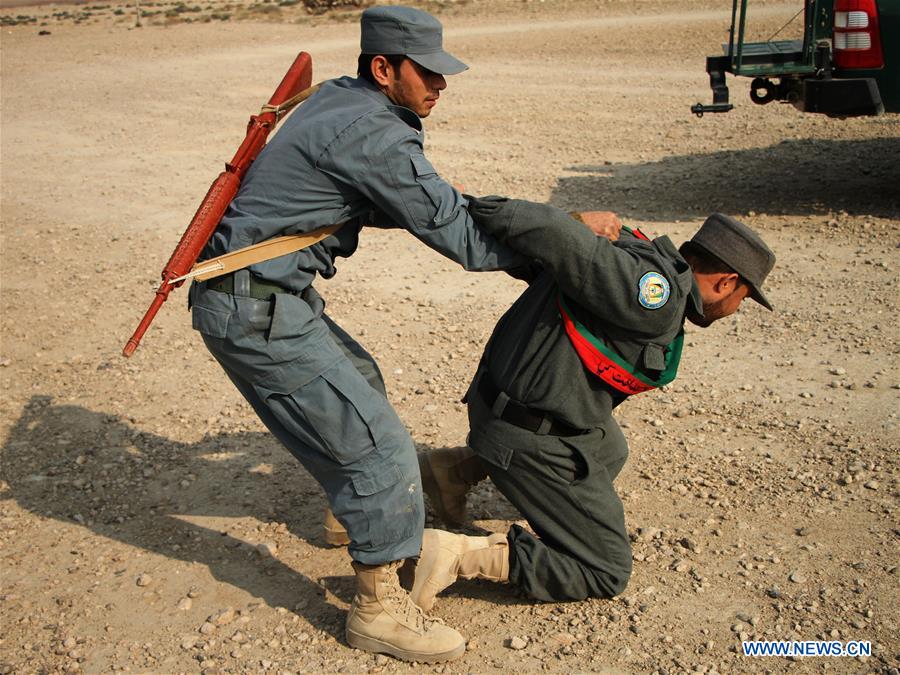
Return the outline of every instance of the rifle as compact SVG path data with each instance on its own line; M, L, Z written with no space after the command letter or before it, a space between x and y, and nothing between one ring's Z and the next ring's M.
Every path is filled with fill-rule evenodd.
M311 87L312 75L312 60L308 53L300 52L266 105L262 106L260 113L250 117L245 138L233 158L212 184L161 273L162 281L150 306L123 350L123 355L128 358L134 353L147 329L171 291L183 284L189 272L212 235L229 205L235 196L243 176L264 146L268 135L286 113L317 90L319 86Z

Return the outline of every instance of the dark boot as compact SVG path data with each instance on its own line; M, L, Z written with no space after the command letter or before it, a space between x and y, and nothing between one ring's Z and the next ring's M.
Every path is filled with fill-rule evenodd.
M464 447L435 449L418 455L423 488L437 516L448 526L457 527L464 525L467 521L466 496L470 488L488 476L481 461L469 447Z

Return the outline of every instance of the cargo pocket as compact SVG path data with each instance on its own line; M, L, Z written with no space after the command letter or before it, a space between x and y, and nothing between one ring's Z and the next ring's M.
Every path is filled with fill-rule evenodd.
M282 426L302 441L325 453L341 465L351 464L366 456L381 443L393 429L389 427L392 416L386 399L372 388L349 362L342 361L318 375L310 376L309 371L298 368L296 373L284 368L257 383L257 390L265 394L269 407Z
M358 495L362 497L366 497L374 495L394 485L402 479L402 474L398 466L391 461L376 468L372 468L364 473L354 476L352 480L355 489Z
M366 467L359 467L352 479L354 489L365 516L366 536L359 538L358 545L362 550L376 549L386 545L398 543L414 535L420 526L422 515L418 506L420 502L418 483L414 477L404 480L403 472L396 463L378 458L378 461L365 461Z

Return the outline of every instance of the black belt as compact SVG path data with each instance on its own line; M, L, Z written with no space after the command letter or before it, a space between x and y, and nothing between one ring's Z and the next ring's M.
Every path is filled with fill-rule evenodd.
M545 413L528 407L510 398L493 384L489 375L483 373L479 379L478 390L481 395L497 417L511 424L539 434L559 436L572 436L582 434L586 432L560 421Z
M274 293L293 293L288 289L273 283L258 279L244 269L206 281L206 287L210 290L263 300L269 300ZM235 284L235 275L246 274L245 280L240 279ZM234 293L237 286L238 292Z

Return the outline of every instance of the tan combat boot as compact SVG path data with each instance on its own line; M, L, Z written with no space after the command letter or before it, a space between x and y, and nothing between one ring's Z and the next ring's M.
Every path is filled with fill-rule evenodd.
M323 525L324 535L325 541L332 546L346 546L351 542L346 530L334 515L330 508L326 508Z
M436 514L447 526L454 527L462 526L467 522L466 497L468 490L487 476L487 472L481 461L470 448L464 446L456 448L444 448L432 450L418 455L423 488Z
M478 578L504 583L509 579L509 548L506 535L497 533L484 537L473 537L432 529L425 529L421 554L415 569L415 576L411 593L412 600L426 612L433 607L437 594L455 582L458 578L469 579Z
M465 639L455 630L445 625L439 620L428 617L412 601L410 597L399 585L398 573L402 560L378 566L368 566L356 562L352 563L357 579L357 591L348 614L346 625L346 638L349 645L358 649L376 653L385 653L406 661L431 662L447 661L460 657L465 651Z

